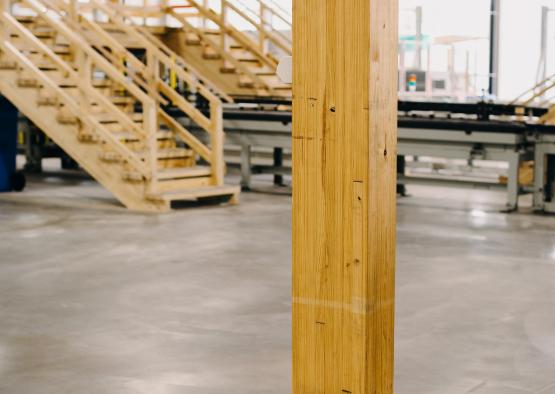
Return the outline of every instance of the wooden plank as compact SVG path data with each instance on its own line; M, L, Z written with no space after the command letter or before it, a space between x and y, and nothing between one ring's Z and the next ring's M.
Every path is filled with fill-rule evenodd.
M397 0L294 0L293 13L294 28L293 138L293 394L321 393L393 394L394 289L396 230L396 170Z

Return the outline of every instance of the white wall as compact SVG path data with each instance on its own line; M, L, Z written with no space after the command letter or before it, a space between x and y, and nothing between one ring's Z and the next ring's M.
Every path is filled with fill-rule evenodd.
M501 47L500 70L500 97L504 99L511 99L534 85L540 54L540 38L541 6L545 5L555 8L555 0L502 0L501 21ZM548 72L555 73L555 11L550 18L551 29L549 33L550 41L550 57L548 61Z

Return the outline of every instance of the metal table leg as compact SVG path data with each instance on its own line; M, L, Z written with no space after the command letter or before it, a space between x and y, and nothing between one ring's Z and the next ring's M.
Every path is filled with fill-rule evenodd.
M521 162L521 154L518 152L513 153L515 154L510 155L509 159L508 182L507 186L508 190L508 194L507 211L514 211L518 209L518 200L520 192L519 178L519 174Z
M247 144L243 144L241 147L241 189L244 191L249 191L251 187L251 178L252 174L251 159L251 146Z

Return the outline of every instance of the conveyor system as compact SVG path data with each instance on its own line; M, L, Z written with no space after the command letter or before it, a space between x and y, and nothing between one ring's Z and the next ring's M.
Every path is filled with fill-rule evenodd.
M555 212L555 207L552 201L554 172L551 158L544 160L538 159L555 153L555 127L541 126L521 120L515 121L515 113L521 113L518 106L486 103L461 104L418 102L399 102L399 134L398 154L400 159L399 176L400 191L407 184L442 185L507 190L506 210L511 211L517 209L519 195L534 192L535 209ZM224 113L224 127L226 131L226 147L240 151L241 184L245 189L250 187L253 173L290 174L290 167L280 158L281 164L254 165L252 151L258 148L274 149L279 148L287 153L291 151L291 112L271 110L272 105L283 106L284 102L267 100L262 103L243 99L244 104L227 107ZM507 182L501 182L497 179L461 179L457 177L445 178L405 174L403 162L406 156L460 159L472 162L478 160L508 163ZM533 160L536 155L536 174L545 174L546 178L536 175L537 180L547 179L530 186L519 184L519 170L523 162ZM540 117L548 110L541 108L527 108L524 112L528 119Z

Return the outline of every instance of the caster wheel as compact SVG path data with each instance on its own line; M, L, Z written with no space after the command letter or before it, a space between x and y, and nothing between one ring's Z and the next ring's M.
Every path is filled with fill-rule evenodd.
M14 173L13 173L11 177L11 182L12 190L19 192L23 191L26 185L26 180L25 176L22 172L18 171Z

